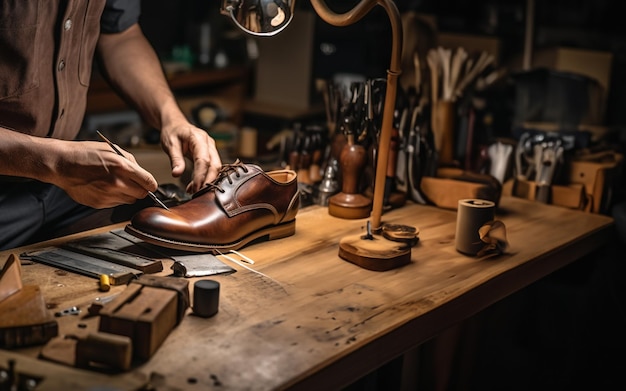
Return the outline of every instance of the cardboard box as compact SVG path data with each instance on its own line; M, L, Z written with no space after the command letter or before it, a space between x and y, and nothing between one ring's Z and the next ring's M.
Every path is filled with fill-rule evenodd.
M532 64L533 68L539 68L543 67L559 71L574 73L586 76L596 81L601 90L595 105L591 105L588 117L583 123L587 124L598 125L603 124L605 116L606 106L610 89L613 54L609 52L563 47L556 47L538 50L533 53Z

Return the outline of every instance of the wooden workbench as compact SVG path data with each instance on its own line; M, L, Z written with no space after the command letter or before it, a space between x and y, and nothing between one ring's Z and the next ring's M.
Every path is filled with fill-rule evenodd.
M496 216L506 224L510 247L507 254L491 259L479 259L458 254L454 246L456 212L428 206L410 204L383 215L383 222L412 225L420 228L420 242L412 251L411 264L385 272L368 271L341 259L337 256L339 239L363 231L367 220L342 220L329 215L326 208L315 206L299 211L295 236L275 241L255 244L240 251L257 262L253 266L263 276L231 263L238 271L234 274L210 277L221 283L220 307L218 315L207 319L194 316L191 310L149 361L125 374L112 376L97 374L86 376L85 371L74 370L81 376L67 376L65 367L45 364L48 385L67 385L70 380L88 385L110 382L120 389L133 389L151 376L162 385L155 389L223 390L336 389L346 385L424 342L438 333L612 240L612 219L608 217L503 196ZM84 306L100 294L95 280L36 264L22 267L24 284L39 284L52 310L76 305ZM79 322L93 328L97 318L59 317L60 333L74 332ZM27 366L37 354L37 348L11 352L0 351L0 366L10 356ZM7 258L7 251L0 253L0 262ZM170 274L169 265L165 265L164 275ZM110 294L125 288L117 285Z

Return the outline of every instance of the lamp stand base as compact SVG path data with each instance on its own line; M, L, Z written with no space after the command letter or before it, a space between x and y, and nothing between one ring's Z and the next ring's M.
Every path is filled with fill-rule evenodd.
M343 259L356 265L369 270L378 271L384 271L399 267L409 263L411 259L411 246L409 243L393 241L387 239L381 236L373 235L367 238L362 235L354 235L342 238L339 244L339 256Z

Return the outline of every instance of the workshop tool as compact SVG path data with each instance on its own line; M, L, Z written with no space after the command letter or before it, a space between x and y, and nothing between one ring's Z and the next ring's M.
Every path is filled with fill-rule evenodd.
M218 259L214 254L208 253L204 254L192 254L175 257L175 261L171 268L173 271L174 276L187 278L229 273L235 272L235 269L228 266Z
M338 163L335 159L332 159L330 163L326 166L323 178L318 186L317 191L318 198L317 200L317 204L325 207L328 206L328 201L329 197L335 194L339 191L339 183L337 179Z
M354 131L354 119L349 116L344 118L343 130L348 140L342 149L339 161L342 177L342 191L328 198L328 213L333 216L348 219L354 219L365 218L369 216L372 208L372 200L361 193L361 180L363 171L367 163L367 152L363 145L356 142Z
M113 294L108 296L95 298L89 305L87 308L88 315L93 316L97 316L107 303L108 303L118 296L118 294Z
M403 192L398 189L396 180L401 144L401 137L403 130L406 126L409 112L408 107L404 107L401 109L396 109L396 116L399 116L398 121L394 121L390 143L387 166L387 172L385 182L384 201L384 206L394 208L401 207L406 201L406 192Z
M537 187L536 200L545 203L550 203L550 198L551 186L554 179L556 170L561 161L563 153L563 147L559 139L556 140L542 143L534 146L535 152L535 166L536 176L535 180Z
M101 131L96 130L98 136L110 146L114 152L120 156L125 157L120 150L116 147L114 143L113 143L100 132ZM148 195L154 200L156 204L163 208L167 210L169 210L169 209L152 191L148 191Z
M171 267L175 276L182 277L197 277L221 274L227 274L236 272L235 269L225 264L214 255L210 253L192 253L162 248L150 245L129 234L122 229L110 231L111 233L151 252L156 257L170 259L174 262Z
M100 234L96 234L72 240L61 244L61 247L71 251L76 252L139 270L145 273L150 274L159 272L163 270L163 265L161 259L156 259L138 254L141 250L132 242L127 239L114 234L110 232Z
M322 169L323 147L322 134L323 128L316 126L310 126L308 130L310 134L311 142L311 160L309 177L313 183L319 183L322 179Z
M3 296L0 300L0 348L18 348L45 343L58 334L58 323L49 312L42 293L37 285L23 285L21 278L21 270L19 258L14 254L10 254L0 274L0 286L3 292Z
M510 157L513 151L513 145L505 144L501 141L497 141L488 147L487 151L490 161L490 174L497 179L500 183L504 183L509 167Z
M73 252L62 248L51 247L47 247L21 254L22 258L28 259L45 264L91 277L95 278L99 280L101 274L108 274L111 285L121 285L126 283L142 274L139 270L107 261L87 255Z
M305 185L311 186L314 184L313 180L310 176L310 169L312 161L312 153L311 146L312 140L308 134L304 133L302 136L302 144L299 155L299 160L297 166L298 167L297 171L298 183L307 184Z
M515 160L516 176L518 180L528 180L535 166L525 164L526 162L525 158L528 153L532 153L532 148L530 143L531 139L531 134L525 131L519 138L515 151Z
M398 148L395 176L395 186L397 191L407 194L409 193L408 184L408 175L407 171L408 167L407 157L408 153L408 142L409 134L405 131L403 127L399 127L398 140L399 141Z
M424 163L429 157L426 149L422 148L423 140L421 132L424 124L423 111L426 102L422 100L413 110L411 118L407 146L406 150L407 156L407 168L408 194L411 200L426 205L426 201L420 190L420 183L426 167Z
M61 317L71 315L75 315L73 316L80 315L81 311L77 306L73 306L63 310L55 312L55 317Z

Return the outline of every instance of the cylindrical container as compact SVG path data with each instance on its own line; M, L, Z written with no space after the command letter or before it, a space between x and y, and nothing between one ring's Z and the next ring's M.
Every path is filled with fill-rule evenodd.
M250 127L244 127L240 129L239 140L239 156L242 158L255 158L257 155L257 141L258 133L257 129Z
M489 200L475 199L463 199L458 201L456 230L455 239L456 250L464 254L471 255L476 255L485 245L480 239L479 230L484 224L495 219L495 203Z
M219 308L219 302L220 284L216 281L207 279L195 282L193 294L193 312L199 316L208 318L216 314Z

